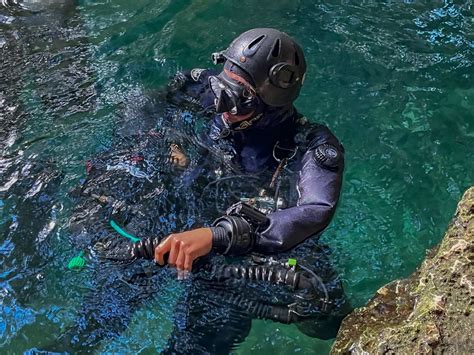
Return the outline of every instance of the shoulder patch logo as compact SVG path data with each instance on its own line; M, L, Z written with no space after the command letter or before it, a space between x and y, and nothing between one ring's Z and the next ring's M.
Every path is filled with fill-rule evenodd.
M314 161L321 166L331 169L337 168L340 160L341 156L338 150L333 145L327 144L321 144L315 148L314 153Z

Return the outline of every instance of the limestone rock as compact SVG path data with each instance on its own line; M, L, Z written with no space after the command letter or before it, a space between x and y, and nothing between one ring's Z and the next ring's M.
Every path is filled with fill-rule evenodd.
M472 314L474 301L474 280L473 276L474 244L474 187L470 187L465 193L457 208L456 213L440 245L431 251L418 270L407 279L394 281L380 288L366 306L355 310L344 319L330 354L474 354L474 318Z

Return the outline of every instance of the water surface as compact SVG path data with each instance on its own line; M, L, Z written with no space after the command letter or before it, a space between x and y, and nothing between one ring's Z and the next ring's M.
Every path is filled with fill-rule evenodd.
M474 38L472 1L277 1L122 1L35 1L3 0L0 4L0 229L2 235L0 251L0 345L4 353L16 353L47 345L72 322L84 296L90 289L90 269L75 274L64 267L76 252L68 238L67 221L73 206L68 193L85 176L84 162L108 148L115 139L115 129L125 117L138 117L140 106L180 68L211 67L210 53L225 48L236 35L252 27L277 27L295 37L305 49L308 65L307 81L295 106L312 121L325 123L336 133L346 148L346 168L343 193L337 214L322 238L332 247L335 264L342 276L348 295L355 306L364 304L382 284L411 273L423 260L426 250L439 242L463 191L474 182L474 93L472 71ZM136 313L130 327L119 338L105 341L97 351L150 352L161 349L169 332L172 309L168 305L174 293L152 300ZM295 327L254 320L252 332L237 352L261 351L277 353L328 353L331 342L305 337Z

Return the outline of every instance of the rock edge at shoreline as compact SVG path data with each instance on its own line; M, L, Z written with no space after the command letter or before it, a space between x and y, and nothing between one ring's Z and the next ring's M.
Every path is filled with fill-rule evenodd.
M431 251L420 267L408 279L396 280L380 288L372 299L364 307L356 309L344 319L330 354L426 354L437 353L460 354L474 354L473 336L474 322L473 314L474 294L473 264L474 256L474 187L470 187L464 194L457 207L456 212L441 243Z

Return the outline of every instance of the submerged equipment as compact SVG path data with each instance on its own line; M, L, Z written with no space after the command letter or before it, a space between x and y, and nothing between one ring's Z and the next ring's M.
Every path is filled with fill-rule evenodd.
M230 254L235 255L239 255L247 253L253 248L255 241L255 234L258 229L268 223L268 219L266 215L254 207L244 202L240 201L231 206L226 212L226 215L220 217L214 221L211 228L213 235L213 247L224 255Z
M230 264L218 265L204 264L200 266L195 275L204 280L234 286L230 289L242 289L239 283L252 282L262 282L287 287L293 290L294 294L292 303L286 304L277 304L251 299L242 294L222 294L222 298L227 302L241 308L259 318L270 319L285 323L290 323L330 311L333 305L329 298L328 290L320 277L300 263L297 264L295 259L289 259L285 262L253 256L251 263L239 264ZM139 242L129 243L122 240L112 239L104 243L99 242L93 247L101 259L117 262L131 262L141 259L153 260L155 247L162 241L159 237L142 238ZM239 284L235 287L234 282Z
M252 81L256 92L264 103L271 106L284 106L292 103L298 96L303 83L306 70L306 64L304 54L300 46L287 34L278 30L270 28L257 28L245 32L240 35L223 51L211 54L214 65L230 61L248 74Z
M84 257L84 251L81 251L78 255L72 258L69 262L67 266L70 270L80 271L85 265L86 261ZM128 233L121 228L114 220L110 220L110 226L118 233L124 237L132 241L133 242L139 242L141 238L138 238Z
M140 241L140 238L134 236L128 233L121 228L114 220L110 220L110 226L117 232L121 235L128 239L129 239L133 242L137 242Z
M326 287L320 277L310 270L302 265L297 268L295 259L289 259L286 263L277 261L272 258L253 258L254 263L250 265L226 265L214 268L212 273L218 282L228 281L239 282L250 282L254 281L261 282L289 287L294 293L294 302L287 304L277 304L250 299L243 294L236 294L228 296L222 294L223 298L228 302L246 310L259 318L275 320L284 323L290 323L303 320L316 314L329 312L333 307Z
M69 262L67 267L71 270L80 271L85 265L86 261L83 257L84 255L84 251L81 251L78 255L72 258Z

